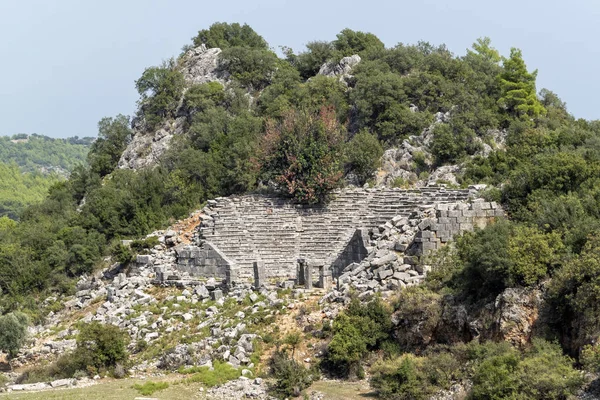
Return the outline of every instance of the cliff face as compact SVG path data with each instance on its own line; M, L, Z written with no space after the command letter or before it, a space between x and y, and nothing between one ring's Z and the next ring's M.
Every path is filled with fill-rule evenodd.
M136 170L156 165L169 146L173 137L184 133L185 125L185 117L179 116L173 119L167 119L159 128L152 132L145 132L142 126L134 122L133 127L134 134L131 142L123 153L118 164L119 168ZM185 82L186 88L199 84L211 82L219 82L225 86L229 81L229 73L220 67L219 56L221 49L217 48L208 49L203 45L187 51L179 61L178 69L183 75ZM183 99L183 95L180 104Z

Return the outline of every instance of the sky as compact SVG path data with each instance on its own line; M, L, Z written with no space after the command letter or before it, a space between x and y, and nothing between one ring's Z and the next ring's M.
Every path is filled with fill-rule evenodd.
M0 135L35 133L56 137L96 136L98 122L102 117L134 114L138 97L134 83L146 68L178 54L197 32L216 22L246 22L266 39L272 47L289 46L297 52L303 50L306 43L315 40L334 40L337 33L346 28L375 33L389 48L398 43L412 44L424 40L436 45L444 43L456 55L463 55L477 38L487 36L502 55L508 55L511 47L521 48L529 70L538 69L537 89L550 88L566 103L569 111L577 118L600 119L600 112L590 94L600 92L600 79L596 78L600 65L600 47L596 44L600 33L600 2L596 0L509 0L490 2L479 0L436 1L432 0L361 1L313 0L296 1L278 0L229 0L225 1L163 0L0 0Z

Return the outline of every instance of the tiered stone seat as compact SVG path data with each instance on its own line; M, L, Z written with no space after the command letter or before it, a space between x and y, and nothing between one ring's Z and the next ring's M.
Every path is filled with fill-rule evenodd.
M356 229L373 229L398 215L407 215L423 206L449 202L465 201L472 193L468 190L448 190L437 186L411 190L393 189L351 189L338 191L327 205L303 206L281 198L259 195L250 195L215 199L204 212L211 217L204 220L200 228L200 237L215 246L237 265L241 277L252 276L252 262L262 260L269 276L294 276L297 258L304 258L310 260L329 260L343 250Z

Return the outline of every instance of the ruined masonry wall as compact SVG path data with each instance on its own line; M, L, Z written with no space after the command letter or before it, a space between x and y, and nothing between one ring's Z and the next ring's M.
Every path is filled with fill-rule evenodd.
M330 265L347 257L353 258L352 250L348 255L347 244L352 242L357 229L374 229L396 216L408 216L413 212L448 203L462 203L476 194L471 190L452 190L439 187L427 187L413 190L395 189L357 189L338 191L331 202L326 205L314 206L299 205L287 200L271 196L255 195L221 198L210 201L204 212L199 234L202 243L209 244L221 252L219 263L223 257L232 261L241 278L251 278L253 273L253 261L263 260L268 277L291 277L295 275L297 259L321 260ZM202 274L203 265L215 265L206 251L204 258L194 260L196 267L190 269L204 276L213 274ZM440 230L439 237L450 237L459 220ZM356 251L360 253L365 252L357 244Z

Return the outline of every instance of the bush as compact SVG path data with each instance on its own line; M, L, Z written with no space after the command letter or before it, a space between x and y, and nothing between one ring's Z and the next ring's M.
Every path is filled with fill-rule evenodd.
M455 275L454 286L460 288L464 294L470 296L475 300L494 297L500 293L506 288L518 285L530 286L536 284L556 268L560 261L564 249L558 233L544 234L536 228L516 224L503 220L485 227L484 229L466 233L456 241L459 257L465 268Z
M269 50L256 49L243 47L233 47L224 50L220 55L221 63L220 67L224 70L229 72L233 78L237 80L242 86L255 90L262 90L270 83L273 75L277 69L278 59L276 55Z
M392 327L391 320L391 312L385 304L378 298L371 302L365 304L354 298L344 313L339 314L333 322L333 337L327 348L327 355L323 367L336 374L344 376L362 376L363 372L360 363L369 350L378 349L390 336Z
M395 360L376 363L371 370L371 375L370 383L372 387L376 389L380 398L387 399L395 399L418 400L428 398L429 388L421 370L422 359L409 354L406 354Z
M77 337L77 348L73 355L74 362L76 369L92 371L96 371L100 369L112 369L119 363L123 363L127 361L128 355L126 349L126 336L118 327L111 325L104 325L97 322L93 322L82 326Z
M157 236L151 236L144 239L133 240L130 245L130 248L136 252L142 252L146 250L151 249L156 246L160 244L160 243Z
M442 296L423 287L411 287L401 291L398 298L395 302L395 312L400 322L396 329L396 334L397 340L403 349L407 350L419 348L427 345L435 340L435 332L442 315Z
M0 316L0 350L7 353L9 357L13 358L17 355L25 340L27 332L28 319L25 314L18 312L15 312Z
M489 344L472 346L472 350L479 354L475 360L477 364L474 371L472 393L473 398L482 399L500 399L513 398L537 400L560 400L569 398L577 392L584 382L583 376L573 368L571 359L563 355L560 346L538 339L534 339L532 347L522 355L515 349L506 344L499 345Z
M383 149L376 137L365 130L363 130L355 135L345 146L346 150L346 155L347 169L355 174L360 184L364 184L367 180L371 179L381 164L381 158L383 154Z
M342 173L342 167L340 162L341 150L345 132L344 127L339 124L335 116L335 110L331 107L323 107L318 114L309 113L296 110L289 111L281 122L268 121L266 134L263 142L264 160L262 168L265 181L274 180L282 192L294 198L299 202L312 204L322 202L326 200L331 190L338 186Z
M245 47L261 49L268 49L268 43L247 24L241 25L238 23L232 23L218 22L213 24L207 29L199 31L197 36L193 38L193 43L196 47L204 44L209 48L219 48L223 50L232 47Z
M315 370L310 370L301 365L291 357L284 351L276 351L272 357L270 363L271 372L276 381L271 390L276 396L282 398L295 397L299 396L302 391L310 386L313 381L317 378L317 374Z
M157 382L149 381L142 384L137 384L133 385L133 388L138 391L141 395L145 396L149 396L153 394L158 391L166 389L170 386L167 382Z
M223 362L215 361L212 370L208 367L200 367L198 371L190 377L186 379L186 383L195 383L199 382L208 387L211 387L224 384L229 381L234 380L240 377L241 371L228 364Z
M153 67L147 68L136 82L136 88L141 96L140 101L142 114L148 129L153 129L166 118L174 116L185 85L184 79L182 74L177 68L174 60L169 60L159 67Z

